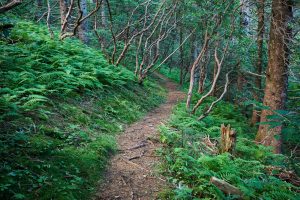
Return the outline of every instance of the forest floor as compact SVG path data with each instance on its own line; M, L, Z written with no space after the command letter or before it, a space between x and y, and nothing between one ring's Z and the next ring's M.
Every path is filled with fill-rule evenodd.
M178 85L160 75L157 75L162 79L164 87L168 90L166 102L157 108L150 112L142 119L131 125L117 138L119 153L113 157L107 171L104 176L104 181L100 186L100 188L94 199L99 200L109 200L113 199L132 200L143 199L141 200L155 199L160 191L168 186L166 180L158 174L158 170L159 158L155 152L162 145L159 140L158 126L167 121L172 111L172 107L180 101L184 99L185 94L178 89Z

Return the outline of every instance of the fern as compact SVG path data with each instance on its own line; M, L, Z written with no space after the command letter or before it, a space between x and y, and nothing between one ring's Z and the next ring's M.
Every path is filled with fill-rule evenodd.
M170 123L160 128L161 137L161 141L167 144L163 152L165 160L164 165L164 173L166 174L177 183L181 182L188 186L189 193L176 189L172 190L173 199L179 198L182 199L205 198L216 199L238 199L239 197L231 195L226 195L216 187L210 183L210 178L213 176L220 178L237 187L243 192L245 199L280 199L284 198L293 199L299 199L299 194L294 187L284 181L265 173L265 166L270 165L286 166L286 157L273 154L271 149L264 146L258 145L253 141L253 129L248 126L247 119L240 114L238 110L228 103L223 102L217 105L213 113L201 122L198 122L196 117L191 116L186 111L185 104L180 104L174 108ZM228 154L214 155L205 151L201 146L201 140L205 135L209 135L212 140L220 137L220 125L223 123L230 123L237 131L238 137L234 156ZM206 107L204 103L200 110ZM197 114L202 114L199 110Z

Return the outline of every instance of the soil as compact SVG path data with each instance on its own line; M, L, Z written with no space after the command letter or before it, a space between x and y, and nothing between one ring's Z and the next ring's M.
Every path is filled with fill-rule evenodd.
M184 100L185 94L178 89L178 85L160 75L158 75L163 81L164 87L168 90L167 101L163 104L149 113L141 120L131 125L117 138L119 153L113 157L106 173L105 172L104 180L94 199L95 200L148 200L156 199L159 192L168 187L168 184L164 178L158 174L158 167L160 158L156 154L156 150L163 145L159 142L159 134L157 130L158 126L167 121L170 115L173 106L179 101Z

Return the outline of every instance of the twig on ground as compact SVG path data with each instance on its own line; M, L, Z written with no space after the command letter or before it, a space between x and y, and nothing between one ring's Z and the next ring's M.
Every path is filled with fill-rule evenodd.
M145 152L145 150L143 150L141 154L137 156L132 157L128 159L130 161L136 159L138 159L144 156Z

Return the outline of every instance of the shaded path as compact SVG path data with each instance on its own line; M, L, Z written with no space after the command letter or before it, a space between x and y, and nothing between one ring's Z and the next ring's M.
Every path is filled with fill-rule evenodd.
M120 152L120 153L113 157L104 178L105 180L95 198L97 200L110 200L114 199L127 200L139 200L137 199L146 200L155 199L157 193L163 189L167 184L163 178L154 170L160 159L155 154L155 150L161 146L158 136L157 127L168 119L173 106L180 100L184 98L185 94L177 89L177 85L169 80L159 75L158 76L164 80L164 85L168 91L167 101L159 107L150 112L142 119L128 127L122 135L118 136L117 140Z

